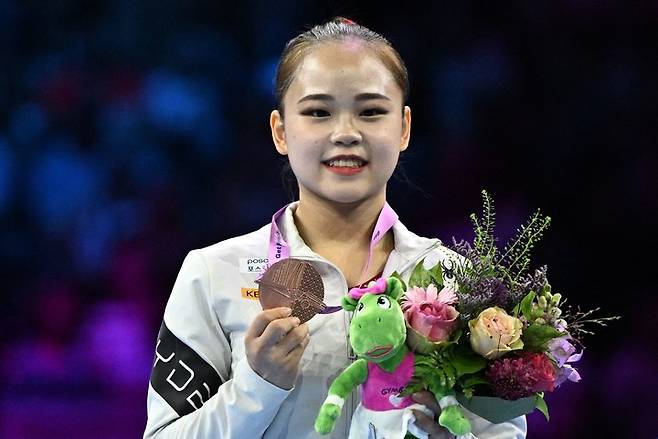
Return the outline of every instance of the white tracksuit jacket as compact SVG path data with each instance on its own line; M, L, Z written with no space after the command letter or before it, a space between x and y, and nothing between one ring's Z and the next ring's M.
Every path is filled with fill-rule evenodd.
M300 374L293 390L283 390L267 382L253 371L246 360L244 342L245 332L262 307L254 294L257 289L255 282L267 260L270 232L270 223L254 232L220 242L207 248L191 251L184 261L165 310L163 322L158 338L148 393L148 420L143 438L240 438L346 438L353 411L360 400L357 390L348 398L331 436L320 436L314 431L313 424L332 381L350 362L347 337L350 316L344 311L314 317L308 322L311 340L302 357ZM393 227L395 246L385 266L384 277L397 270L407 281L413 266L424 257L426 267L457 257L437 240L420 237L411 232L398 220ZM284 239L290 245L290 257L309 260L322 276L325 288L325 304L338 306L348 287L345 278L336 266L313 252L301 239L293 219L293 212L298 203L292 203L277 222ZM525 416L503 424L494 424L472 415L473 434L479 439L523 439L526 433Z

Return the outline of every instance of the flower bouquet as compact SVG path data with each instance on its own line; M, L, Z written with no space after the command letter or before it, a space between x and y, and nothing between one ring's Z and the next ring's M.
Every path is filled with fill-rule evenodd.
M493 423L501 423L538 409L548 418L548 410L543 393L552 391L567 381L579 382L580 376L573 364L581 358L583 350L582 335L591 333L583 328L590 323L602 325L620 317L590 318L595 309L587 312L575 311L565 307L561 294L553 292L547 279L547 266L529 272L530 252L550 224L550 219L537 210L503 249L499 250L493 233L495 218L493 200L483 191L483 212L481 216L471 215L475 233L474 243L452 241L453 256L427 270L421 261L413 270L401 302L407 326L407 344L417 355L414 375L404 395L427 389L435 395L443 411L451 413L450 417L439 416L439 422L457 436L470 433L470 424L465 416L455 419L454 408L461 406Z

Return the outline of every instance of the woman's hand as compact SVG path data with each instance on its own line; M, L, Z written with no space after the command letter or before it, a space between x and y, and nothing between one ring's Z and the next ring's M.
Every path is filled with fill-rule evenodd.
M412 394L412 398L414 401L427 407L435 414L434 418L430 417L418 410L412 410L416 419L416 425L423 430L429 435L429 439L451 439L455 437L446 429L440 426L435 420L441 412L441 409L436 399L432 393L428 391L423 391Z
M259 313L251 324L245 336L245 345L247 360L252 369L265 380L280 388L288 390L292 388L296 379L302 354L310 340L307 324L300 325L300 320L296 317L290 317L291 308L273 308Z

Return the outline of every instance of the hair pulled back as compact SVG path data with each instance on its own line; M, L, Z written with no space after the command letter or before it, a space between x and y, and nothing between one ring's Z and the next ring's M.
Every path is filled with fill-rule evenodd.
M361 40L372 50L377 54L379 58L392 74L396 82L402 91L404 105L409 93L409 83L407 69L401 57L386 38L375 32L344 17L337 17L329 22L316 26L292 39L286 44L279 61L276 72L276 85L275 94L277 108L283 117L283 99L294 78L295 72L303 59L313 47L328 42Z

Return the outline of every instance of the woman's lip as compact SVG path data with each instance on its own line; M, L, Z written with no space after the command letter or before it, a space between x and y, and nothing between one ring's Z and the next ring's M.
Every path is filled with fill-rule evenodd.
M362 171L369 164L365 163L361 166L357 167L346 167L330 166L325 163L322 164L331 172L341 175L353 175L358 173Z

